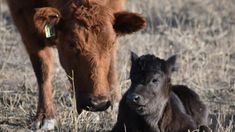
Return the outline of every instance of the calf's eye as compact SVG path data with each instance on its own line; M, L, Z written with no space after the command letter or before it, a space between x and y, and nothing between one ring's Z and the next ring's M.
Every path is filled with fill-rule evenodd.
M153 79L152 82L154 83L158 83L158 79Z

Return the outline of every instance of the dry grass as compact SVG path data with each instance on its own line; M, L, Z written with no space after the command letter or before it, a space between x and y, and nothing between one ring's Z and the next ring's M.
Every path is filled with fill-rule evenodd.
M235 127L235 122L233 118L235 114L235 16L235 4L234 0L141 0L128 0L126 6L129 10L139 12L145 15L148 20L148 27L145 31L121 38L118 53L118 69L121 86L123 93L128 87L130 82L128 79L130 67L129 52L131 49L140 55L148 53L154 54L162 58L166 58L173 54L178 54L179 71L173 75L173 83L185 84L191 87L199 93L210 109L214 119L218 120L216 131L221 132L233 132L232 128ZM31 131L27 128L32 119L33 115L35 115L37 96L36 80L28 57L25 51L18 33L12 23L5 5L0 1L0 100L0 131ZM55 64L56 66L54 71L53 90L56 108L56 118L58 122L58 131L106 131L110 130L115 122L117 112L109 110L105 112L98 113L84 112L77 116L73 106L74 101L71 97L71 87L64 72L59 65L57 60Z

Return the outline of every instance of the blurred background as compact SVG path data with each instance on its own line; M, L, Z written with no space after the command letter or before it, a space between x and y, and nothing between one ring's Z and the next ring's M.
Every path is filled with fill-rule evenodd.
M148 22L148 27L144 30L134 34L119 38L119 46L117 59L119 78L123 94L130 85L129 75L130 67L130 51L134 51L139 55L148 54L152 54L165 59L174 54L178 55L177 62L179 66L178 71L174 73L172 78L173 84L182 84L187 85L197 92L208 106L210 110L213 126L216 132L234 132L235 122L235 0L127 0L125 6L127 10L140 13L145 16ZM0 3L0 131L29 131L28 126L32 120L36 112L37 96L37 84L29 58L25 50L18 32L12 21L11 17L6 5L5 0L1 0ZM110 110L103 112L93 113L84 111L81 115L77 115L74 108L74 100L71 96L71 86L68 81L65 73L58 62L58 57L56 59L54 72L53 87L54 100L56 107L56 118L58 122L58 126L57 131L107 131L111 129L116 120L117 112ZM55 49L55 56L58 56Z

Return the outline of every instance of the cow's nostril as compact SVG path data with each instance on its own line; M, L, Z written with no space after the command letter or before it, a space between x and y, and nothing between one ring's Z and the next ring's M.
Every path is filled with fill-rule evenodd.
M91 110L91 107L90 106L86 106L86 107L87 110Z

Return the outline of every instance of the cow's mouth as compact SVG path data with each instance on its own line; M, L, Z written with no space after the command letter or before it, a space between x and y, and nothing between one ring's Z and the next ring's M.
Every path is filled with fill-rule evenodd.
M77 98L77 109L82 109L88 111L96 112L100 111L104 111L108 109L111 105L111 101L107 100L109 99L103 98L101 98L97 99L99 98L84 97L83 95L82 99L80 95L79 97L81 98Z
M89 104L85 106L83 106L83 109L89 111L97 112L100 111L104 111L108 109L109 107L110 105L111 107L111 103L109 100L108 102L102 103L98 105L90 104Z

